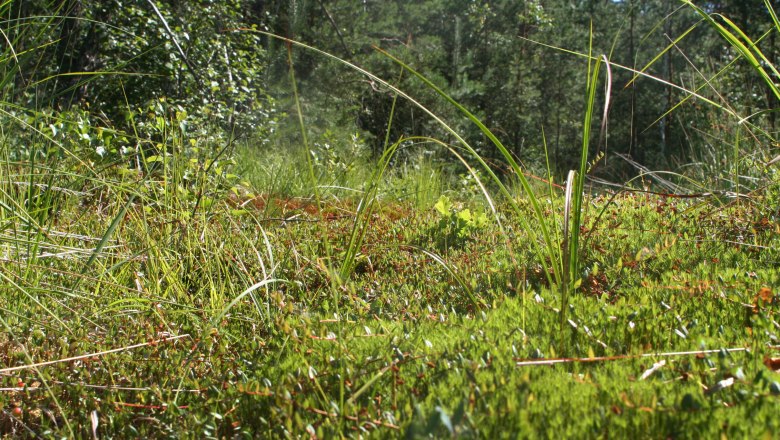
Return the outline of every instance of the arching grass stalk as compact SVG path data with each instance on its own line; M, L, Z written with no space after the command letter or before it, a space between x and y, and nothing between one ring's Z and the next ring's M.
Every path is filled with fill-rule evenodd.
M509 151L495 135L473 114L427 78L396 57L378 48L376 49L411 73L464 114L495 146L517 176L523 189L531 204L536 222L533 228L529 222L518 203L512 196L507 188L484 160L464 139L437 117L437 121L444 125L457 140L485 171L515 212L523 230L530 232L540 230L544 245L540 246L536 240L531 240L533 250L550 284L560 286L562 281L562 256L559 248L554 242L538 197L534 193L522 170ZM552 275L545 269L549 260L553 265L553 271Z
M493 133L473 114L425 77L398 59L386 52L379 50L384 54L409 71L466 115L496 147L516 174L531 204L544 240L545 248L534 247L543 269L547 258L554 264L553 268L556 284L561 295L561 340L561 353L565 348L564 330L566 322L566 311L568 307L568 297L581 281L579 276L580 254L579 240L582 221L582 203L584 195L584 179L586 174L591 131L591 126L602 59L607 62L607 87L600 133L605 133L611 92L611 75L606 57L595 58L594 64L589 63L589 81L587 91L587 104L584 124L580 166L579 172L569 172L569 195L567 202L567 214L571 214L571 224L568 223L570 215L566 215L562 251L565 255L558 252L558 247L554 244L538 199L533 192L527 179L510 153ZM510 204L519 215L523 229L530 231L530 226L523 216L517 203L512 197L507 197ZM506 193L506 189L475 151L474 156L489 173L498 186L502 193ZM589 60L594 60L590 55Z
M578 214L582 204L582 191L586 166L590 132L589 127L595 102L595 92L601 60L588 55L588 59L597 61L595 65L589 65L588 108L581 157L581 164L575 190L572 231L576 231L576 236L571 238L566 250L561 248L561 243L555 240L546 215L542 209L539 198L535 195L521 168L509 151L495 135L473 114L427 78L399 59L377 47L376 50L383 54L423 82L467 117L495 146L516 175L531 205L533 213L532 219L529 218L501 180L473 147L445 121L409 95L386 81L358 66L336 56L303 43L263 31L246 29L246 31L259 33L314 52L336 61L366 76L404 98L424 112L445 129L482 168L504 197L515 214L522 230L533 236L539 231L541 238L541 243L535 239L530 240L532 250L550 285L555 286L561 291L568 291L577 281L578 277L566 286L563 282L563 274L565 270L574 279L579 265L579 260L576 256L579 252L579 232L582 216ZM364 230L357 226L349 247L349 253L342 266L342 274L350 274ZM490 195L485 191L486 199L493 214L500 225L500 218ZM379 169L385 169L388 157L383 155ZM569 264L565 268L563 260L564 253L569 254ZM605 108L605 120L608 103L607 98ZM546 270L551 263L553 271ZM365 210L359 215L364 216Z
M237 296L212 319L212 326L215 328L219 328L220 322L234 306L241 302L246 296L251 294L256 290L265 286L280 283L287 283L287 280L279 279L266 278L245 289L242 293ZM270 273L274 273L276 268L276 267L271 269Z
M356 259L362 245L369 224L368 220L373 210L379 187L385 172L399 147L406 139L402 138L388 148L385 149L369 181L357 208L349 242L347 247L345 253L339 273L340 278L342 282L346 282L351 275L354 269Z
M511 198L511 195L508 190L501 182L492 170L471 145L467 142L450 126L433 112L409 95L376 75L356 65L329 53L297 41L293 40L271 33L255 29L241 29L250 32L255 32L266 36L284 41L296 46L301 47L336 61L362 74L397 94L407 100L430 117L446 131L455 138L457 142L463 146L466 151L475 158L486 171L494 182L498 184L502 192L506 197ZM495 215L497 211L491 197L484 189L480 181L480 186L483 190L483 193L486 197L489 207ZM553 280L548 275L548 280Z
M452 278L466 293L472 303L476 307L481 306L485 306L485 301L476 296L468 282L462 278L454 266L448 264L444 258L433 252L418 246L406 244L402 246L402 247L422 253L433 260L445 269Z
M773 78L780 76L780 73L773 63L760 49L738 26L725 16L718 14L717 15L725 24L725 26L714 19L713 16L707 13L689 0L682 0L703 18L707 23L717 30L720 35L742 56L759 75L764 81L776 98L780 99L780 87L774 82ZM771 15L776 28L780 31L780 24L769 1L765 0L765 4Z
M263 31L246 29L246 31L259 33L314 52L336 61L366 76L404 98L427 114L450 134L480 166L505 198L516 215L522 229L532 235L541 230L542 245L535 238L530 241L531 248L550 285L560 287L562 283L563 261L561 248L553 239L547 220L539 202L522 170L511 154L495 135L473 114L421 74L390 54L377 49L404 69L418 78L453 105L480 129L484 135L490 139L516 174L532 206L534 221L529 221L526 214L501 180L485 161L463 137L438 116L405 92L370 72L341 58L303 43ZM358 245L361 241L362 233L357 228L349 248L351 254L347 256L341 272L345 274L350 273ZM479 182L494 217L501 227L500 217L491 197ZM552 263L552 273L546 269Z
M368 224L368 219L371 214L381 180L392 159L399 147L404 141L403 137L390 146L390 135L395 113L398 94L396 93L393 98L385 136L382 155L364 191L364 195L359 204L355 217L349 243L346 250L339 273L343 283L351 276L355 266L355 261L364 239ZM398 83L402 80L403 68L399 74Z
M490 176L495 183L499 185L503 194L507 197L511 199L511 195L508 190L501 182L492 170L487 164L478 154L458 133L439 117L412 97L398 88L372 73L350 62L329 53L303 43L271 33L255 29L242 29L243 31L254 32L309 50L345 65L350 68L362 74L392 91L398 95L404 98L420 109L435 121L451 135L472 155L473 155ZM494 203L481 181L476 180L486 198L489 207L500 223ZM458 159L465 163L461 156L457 155ZM553 281L548 273L548 281ZM454 150L449 150L454 153Z

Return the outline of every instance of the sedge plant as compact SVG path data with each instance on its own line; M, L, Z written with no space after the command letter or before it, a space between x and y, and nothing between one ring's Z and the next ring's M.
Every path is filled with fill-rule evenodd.
M576 176L571 209L573 213L570 228L574 235L562 243L557 241L540 202L540 197L535 194L521 167L510 152L488 127L471 112L422 74L398 58L380 48L374 48L415 77L448 102L473 123L492 143L517 177L532 209L533 217L529 219L518 202L512 196L508 188L474 147L447 123L411 96L383 79L344 59L300 42L263 31L254 30L262 34L314 52L340 63L366 76L421 109L453 137L470 158L478 163L515 213L521 228L532 236L539 230L541 237L541 243L534 239L530 242L536 259L551 286L556 286L561 298L561 326L564 322L568 297L579 281L579 229L583 219L581 214L585 173L587 166L590 125L595 104L601 59L589 56L589 83L587 89L587 106L581 154L580 169ZM355 232L350 247L351 252L347 257L341 271L343 275L349 274L361 232ZM478 176L474 175L501 230L505 230L492 198ZM545 270L550 262L552 266L551 271ZM608 98L605 105L605 117L608 107ZM360 226L356 225L356 231L362 230Z

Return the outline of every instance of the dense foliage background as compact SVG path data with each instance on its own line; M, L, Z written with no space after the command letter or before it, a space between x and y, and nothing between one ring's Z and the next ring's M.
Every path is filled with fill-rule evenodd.
M625 68L613 66L613 100L607 140L600 145L609 152L627 154L653 169L667 169L690 163L718 165L730 151L736 121L726 120L717 110L691 99L677 106L688 95L668 84L677 84L747 116L776 106L777 97L741 61L729 65L736 55L694 12L674 0L572 1L568 0L488 1L457 0L401 1L302 0L160 1L30 0L5 2L5 16L20 32L8 36L19 58L18 75L4 75L7 100L33 108L88 110L93 124L121 126L164 98L168 104L197 116L188 120L192 129L213 130L215 121L222 130L249 137L259 148L289 148L300 143L288 70L293 66L301 96L307 129L322 144L345 144L359 129L366 149L377 155L382 147L393 101L392 94L336 62L253 31L263 30L312 45L395 82L401 71L375 48L386 50L417 68L481 118L530 168L542 166L546 146L554 168L563 173L577 162L584 102L581 89L587 73L585 57L592 28L594 52ZM725 13L757 42L772 61L778 58L776 34L760 39L772 23L765 8L742 1L704 2L706 10ZM398 85L461 130L488 158L497 154L450 106L433 97L419 82L404 74ZM409 102L399 102L389 139L419 134L448 137ZM637 171L622 160L608 156L598 171L618 181ZM750 121L774 130L777 113L770 111L755 115ZM633 80L632 68L651 75ZM277 130L283 130L276 142L268 142ZM746 142L769 143L768 139L752 138Z

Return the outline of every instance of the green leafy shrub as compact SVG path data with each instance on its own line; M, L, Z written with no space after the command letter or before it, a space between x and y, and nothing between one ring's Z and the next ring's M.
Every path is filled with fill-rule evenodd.
M452 203L448 196L442 195L434 206L435 210L441 215L436 231L439 240L443 240L450 243L458 241L462 241L469 238L474 234L485 228L488 222L488 217L483 211L479 210L472 211L468 208L460 208Z

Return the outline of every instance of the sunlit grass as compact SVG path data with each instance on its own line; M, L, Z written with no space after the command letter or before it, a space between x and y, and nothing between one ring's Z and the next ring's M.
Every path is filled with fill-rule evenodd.
M106 160L90 151L75 151L48 135L41 112L6 117L0 179L0 361L0 434L13 436L88 437L94 434L176 438L186 432L198 437L476 436L659 437L756 437L777 432L776 400L780 390L775 353L778 274L777 177L769 176L737 204L681 173L646 173L642 177L668 177L702 194L654 194L633 190L631 181L621 191L590 197L585 186L597 98L612 63L588 53L589 83L582 85L586 99L580 168L571 172L562 192L550 175L533 179L482 121L407 64L388 55L404 72L414 75L462 113L498 149L511 173L503 176L445 121L428 112L458 143L423 137L387 139L380 158L350 156L357 143L316 148L299 105L295 114L304 143L284 153L263 151L249 140L236 148L191 137L179 127L183 115L158 114L156 139L120 133L146 147ZM429 111L399 88L345 61L339 62ZM721 24L722 35L755 56L748 37ZM454 159L459 168L438 166L424 155L434 148ZM491 213L493 222L466 221L480 209ZM27 158L12 157L20 142L33 145ZM530 365L544 358L554 366ZM291 41L326 58L332 56Z

